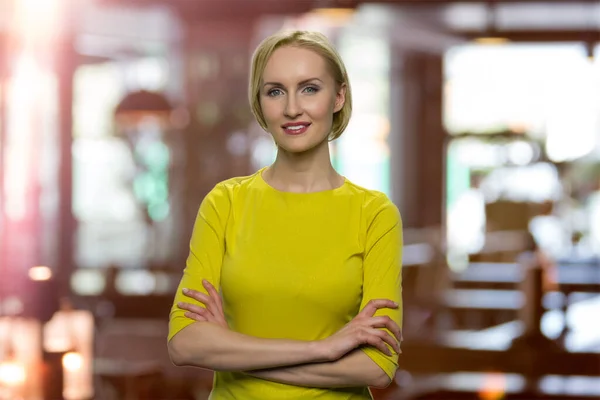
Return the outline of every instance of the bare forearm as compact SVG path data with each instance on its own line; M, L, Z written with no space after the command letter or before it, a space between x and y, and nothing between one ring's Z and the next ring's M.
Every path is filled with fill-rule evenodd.
M282 367L301 364L327 361L317 342L276 339L263 339L241 334L210 323L199 322L188 326L174 336L169 343L169 353L172 360L176 365L185 366L193 366L210 369L216 371L243 371Z
M344 387L355 387L362 386L385 387L390 384L390 379L382 369L363 352L356 350L338 360L331 362L314 363L264 370L247 372L250 375L262 379L296 386L329 388Z

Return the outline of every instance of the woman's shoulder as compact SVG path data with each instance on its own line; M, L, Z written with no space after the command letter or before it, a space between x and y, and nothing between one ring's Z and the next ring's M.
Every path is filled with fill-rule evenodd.
M395 208L396 206L388 196L387 194L381 191L367 188L357 184L347 179L346 184L349 195L354 196L361 200L363 208L368 210L372 209L376 210L382 207L386 208L389 207Z
M371 189L358 185L347 180L348 191L351 196L355 196L360 205L363 222L364 226L369 227L377 226L381 225L386 227L401 224L401 216L398 208L385 192L377 190ZM377 224L373 222L380 222L383 224Z
M212 189L209 194L212 193L218 194L231 193L235 192L252 185L256 179L260 171L258 171L250 175L244 176L240 176L232 177L222 181L218 182Z
M220 182L215 187L220 187L227 190L235 190L236 188L248 186L255 180L259 171L252 174L245 176L238 176L227 179Z

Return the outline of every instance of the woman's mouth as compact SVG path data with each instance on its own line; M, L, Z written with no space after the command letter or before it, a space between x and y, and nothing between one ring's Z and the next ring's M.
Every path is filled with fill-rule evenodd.
M300 135L306 132L308 128L311 124L309 123L289 123L284 125L283 126L284 132L289 135Z

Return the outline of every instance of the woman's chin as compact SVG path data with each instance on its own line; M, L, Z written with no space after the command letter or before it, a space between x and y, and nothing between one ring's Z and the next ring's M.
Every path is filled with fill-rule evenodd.
M278 147L282 150L288 153L293 154L299 154L308 152L314 149L327 142L326 140L319 140L315 138L305 137L294 137L292 138L284 138L278 142Z

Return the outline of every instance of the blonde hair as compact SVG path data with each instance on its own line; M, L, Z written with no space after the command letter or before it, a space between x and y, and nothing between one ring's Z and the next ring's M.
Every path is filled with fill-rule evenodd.
M262 41L254 53L251 66L249 90L249 100L253 114L261 127L267 131L267 126L260 103L260 89L264 70L270 57L274 51L281 47L288 46L310 49L324 58L337 85L338 90L342 85L346 85L345 100L342 109L334 114L331 132L328 140L334 140L341 136L348 124L352 113L352 96L347 72L341 57L326 37L322 33L306 31L292 31L290 32L280 32L270 36Z

